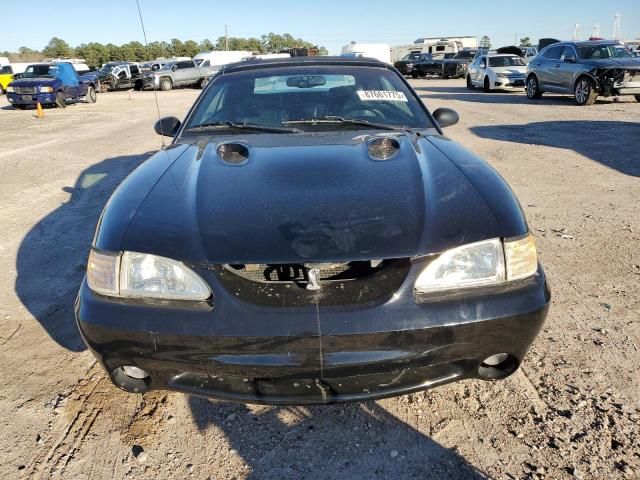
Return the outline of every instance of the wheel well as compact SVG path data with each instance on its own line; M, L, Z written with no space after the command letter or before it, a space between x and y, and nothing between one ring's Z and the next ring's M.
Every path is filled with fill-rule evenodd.
M159 81L168 80L172 83L173 83L173 81L171 77L169 76L163 76L159 79L161 80Z
M578 77L574 83L574 90L579 82L583 79L587 79L592 81L595 87L596 91L600 92L600 86L598 81L592 76L588 74L584 73L583 73L578 76Z
M536 82L537 81L537 77L535 73L531 72L527 77L527 81L532 77L536 78Z

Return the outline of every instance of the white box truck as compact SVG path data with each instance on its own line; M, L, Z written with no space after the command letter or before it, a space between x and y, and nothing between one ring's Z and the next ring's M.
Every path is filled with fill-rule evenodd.
M389 44L379 43L362 43L352 42L342 47L342 51L341 56L348 57L353 57L374 58L386 63L391 63L391 50Z

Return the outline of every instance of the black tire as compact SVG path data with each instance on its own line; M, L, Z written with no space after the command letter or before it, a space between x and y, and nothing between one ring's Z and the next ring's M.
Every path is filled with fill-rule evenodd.
M66 104L64 95L62 91L56 92L56 96L55 103L58 108L66 108Z
M170 78L166 77L160 80L160 85L159 83L160 90L165 91L171 90L173 86L172 80Z
M22 110L26 110L26 105L13 105L14 110L15 109Z
M96 91L94 87L90 85L88 88L87 93L85 96L85 101L88 103L96 103L97 99L97 95Z
M483 91L486 93L490 93L491 92L490 81L487 75L486 77L485 75L483 87Z
M638 101L640 104L640 95L635 95L635 99L637 103Z
M443 79L447 80L451 78L450 77L449 75L443 75Z
M527 96L530 100L539 99L542 95L543 92L540 90L539 83L535 75L530 75L527 79L525 89Z
M411 73L411 77L414 79L417 79L419 75L418 74L418 73L414 71L414 72Z
M582 106L586 106L594 104L598 95L595 84L590 78L584 76L579 78L574 87L574 98L577 105Z
M201 79L199 85L201 89L205 89L208 84L210 79L206 77Z
M472 90L474 89L474 86L469 75L467 75L466 80L466 85L467 89Z
M134 84L134 90L137 91L142 91L144 87L144 83L143 80L136 80Z

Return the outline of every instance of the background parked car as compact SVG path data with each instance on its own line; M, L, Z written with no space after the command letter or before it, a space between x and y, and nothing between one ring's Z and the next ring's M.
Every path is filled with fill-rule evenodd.
M563 42L552 44L542 50L528 66L526 86L528 99L538 99L545 92L573 94L577 105L592 105L600 94L605 97L616 95L634 95L637 101L640 101L640 59L633 57L627 48L614 41L587 41L583 42Z
M61 108L65 107L67 100L72 99L84 98L90 103L95 103L97 99L95 85L93 81L81 78L70 63L62 62L58 63L31 64L22 74L7 87L7 98L14 108L23 109L30 105L42 104L40 105L54 104Z
M472 61L475 58L477 50L473 49L466 49L459 52L451 58L443 60L443 79L454 78L464 78L466 74L468 66Z
M523 60L528 64L538 53L538 49L535 47L521 47L522 55Z
M417 52L411 52L403 57L402 59L397 61L393 64L396 69L403 75L407 76L412 75L413 69L415 65L419 60L422 54L423 53Z
M7 87L12 80L14 75L14 72L11 65L3 65L0 69L0 95L3 95L6 91Z
M442 59L436 59L432 54L429 53L425 54L421 54L417 61L414 65L410 75L414 78L423 77L429 75L437 75L442 76L443 66Z
M144 81L144 87L148 87L165 91L170 90L175 87L188 86L197 86L204 88L212 75L213 76L219 69L211 67L199 67L194 60L181 60L168 63L158 70L147 74L143 77Z
M142 71L137 63L129 62L110 62L102 66L100 70L86 74L84 75L89 78L94 77L99 84L98 90L102 92L124 89L128 89L133 88L137 90L142 90L144 84Z
M467 88L482 87L486 93L495 89L508 90L516 88L524 88L525 84L526 65L522 58L516 55L506 54L492 54L479 57L469 66L466 78Z

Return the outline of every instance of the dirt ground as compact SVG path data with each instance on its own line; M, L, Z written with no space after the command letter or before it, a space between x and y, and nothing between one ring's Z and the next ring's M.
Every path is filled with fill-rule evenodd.
M162 143L152 129L156 113L152 92L100 94L96 105L78 103L64 110L46 109L46 119L36 119L31 111L13 111L0 96L0 427L0 478L98 479L117 478L277 479L464 478L640 478L640 104L625 98L620 104L605 100L589 108L577 108L569 97L549 96L531 104L522 93L486 93L465 90L462 80L420 80L412 82L431 110L444 105L458 110L462 121L445 133L483 156L508 180L522 203L552 287L553 301L547 323L518 373L501 382L465 381L426 392L376 402L311 408L275 408L218 402L170 392L133 396L112 386L78 336L71 310L83 272L98 213L117 184ZM179 90L159 93L161 114L183 116L199 91Z

